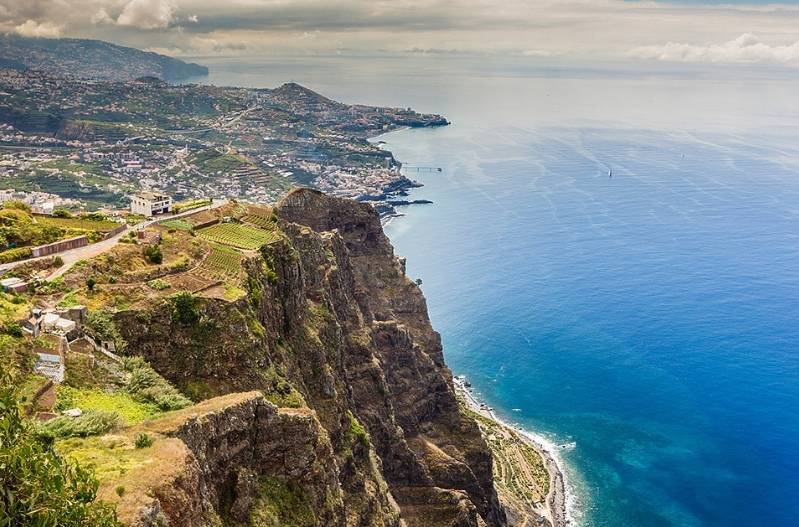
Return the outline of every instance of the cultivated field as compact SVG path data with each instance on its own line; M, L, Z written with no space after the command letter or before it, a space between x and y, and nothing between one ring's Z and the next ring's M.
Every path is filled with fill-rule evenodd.
M210 241L224 245L251 250L255 250L275 239L275 234L255 227L233 223L221 223L202 229L198 232L198 236Z

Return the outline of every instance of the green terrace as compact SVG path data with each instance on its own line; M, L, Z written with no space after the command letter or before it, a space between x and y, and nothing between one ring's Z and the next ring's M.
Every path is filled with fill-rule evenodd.
M277 239L277 234L273 231L268 231L252 226L235 223L221 223L199 230L197 235L209 241L220 244L248 250L256 250L263 246Z
M78 236L87 236L89 243L98 241L120 224L110 221L98 216L64 217L33 215L27 205L16 202L7 202L0 211L0 263L6 263L31 257L31 248Z

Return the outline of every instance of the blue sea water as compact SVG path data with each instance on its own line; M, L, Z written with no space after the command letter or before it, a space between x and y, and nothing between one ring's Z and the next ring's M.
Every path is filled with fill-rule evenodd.
M442 333L446 358L455 374L466 374L481 397L506 418L566 446L560 453L579 501L579 523L588 526L799 526L799 109L794 74L746 69L641 71L610 66L586 68L548 64L471 63L440 59L376 61L362 58L312 59L212 64L212 82L267 86L294 79L342 100L407 106L444 113L454 124L441 129L401 131L381 137L395 156L409 164L442 167L442 173L408 173L424 183L411 197L432 199L436 204L408 207L386 227L398 253L408 258L408 274L422 279L433 325Z

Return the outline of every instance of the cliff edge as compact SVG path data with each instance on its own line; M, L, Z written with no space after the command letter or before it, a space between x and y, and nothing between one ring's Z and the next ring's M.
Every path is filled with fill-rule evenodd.
M125 290L124 306L109 310L128 354L144 357L158 373L201 403L101 438L71 440L60 448L97 466L103 499L117 503L121 519L131 525L244 525L460 527L499 527L507 524L493 484L492 456L475 421L461 412L444 359L439 335L431 328L423 293L405 274L404 261L396 257L371 205L331 197L309 189L291 191L274 209L240 206L221 212L248 226L269 231L268 241L237 256L238 285L202 287L187 296L150 293L140 300L124 275L102 287L103 294ZM164 234L172 245L184 244L187 259L196 252L200 270L208 261L203 240L178 233ZM190 266L162 279L170 284L188 284L188 275L201 276ZM152 445L138 450L132 446L140 433L155 439ZM103 272L102 263L87 265L88 272ZM65 276L67 283L86 279L77 274Z

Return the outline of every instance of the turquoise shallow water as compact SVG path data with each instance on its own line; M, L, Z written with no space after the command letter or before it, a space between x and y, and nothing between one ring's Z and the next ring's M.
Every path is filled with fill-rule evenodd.
M211 64L213 82L267 86L293 79L345 101L401 105L445 113L454 124L444 129L403 131L382 137L398 158L410 164L441 166L444 172L414 175L426 184L411 197L433 199L435 205L410 207L386 228L400 255L407 256L409 275L422 278L434 326L442 333L447 361L456 374L466 374L482 397L507 418L567 446L561 453L580 501L581 524L593 526L799 526L799 190L799 111L792 74L746 69L686 72L572 68L511 63L473 63L436 59L382 61L316 58Z

